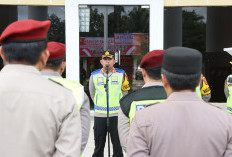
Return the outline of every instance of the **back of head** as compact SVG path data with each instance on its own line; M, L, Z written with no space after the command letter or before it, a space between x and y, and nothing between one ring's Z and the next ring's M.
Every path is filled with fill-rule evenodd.
M56 71L57 70L58 70L61 65L62 62L65 61L65 53L66 51L65 44L57 42L48 42L47 48L50 54L50 55L48 59L47 63L45 67L45 69L51 69Z
M20 20L22 21L17 21L9 25L2 33L0 39L0 44L2 44L2 49L3 47L4 54L8 62L10 63L14 61L24 64L28 64L33 65L37 63L42 52L42 51L46 49L47 45L46 36L51 23L50 21L46 21L26 20Z
M202 58L202 54L198 51L194 49L183 47L173 47L166 50L163 56L163 65L162 72L166 77L169 84L174 90L184 90L186 89L195 90L195 89L199 82L201 75Z
M142 59L140 64L140 68L143 68L147 73L150 79L156 80L160 80L161 78L161 69L163 61L163 56L164 50L155 50L148 52Z

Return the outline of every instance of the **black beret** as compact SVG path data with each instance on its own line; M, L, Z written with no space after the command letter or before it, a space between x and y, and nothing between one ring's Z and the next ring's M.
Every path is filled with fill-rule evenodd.
M164 52L163 59L163 69L164 69L169 72L176 74L196 74L201 72L202 62L202 54L198 51L194 49L183 47L173 47L168 49Z

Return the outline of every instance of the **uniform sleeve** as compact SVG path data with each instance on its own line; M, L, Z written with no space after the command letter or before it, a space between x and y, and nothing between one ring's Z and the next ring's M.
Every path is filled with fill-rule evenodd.
M84 101L82 106L80 110L81 118L81 129L82 135L81 148L81 152L82 154L84 150L88 141L89 134L90 128L90 121L91 123L90 114L90 105L88 96L87 96L85 92L84 97Z
M227 99L229 95L229 92L227 84L227 78L225 81L224 88L224 92Z
M232 155L232 126L231 122L232 120L231 115L229 115L229 119L228 122L229 126L228 131L228 135L229 137L228 138L227 147L224 154L224 157L231 157Z
M124 73L124 77L121 89L122 89L123 92L129 91L130 89L128 78L126 73Z
M128 141L127 146L127 157L150 157L149 153L149 149L146 142L146 137L145 139L144 134L141 129L138 125L137 122L137 118L138 114L136 114L135 118L134 118L130 128Z
M118 115L118 130L120 142L122 147L125 152L126 152L127 145L127 141L129 133L129 118L125 116L120 107Z
M89 90L91 99L94 101L95 89L94 83L93 82L93 78L91 74L89 81Z
M55 142L55 151L53 155L53 157L57 157L66 156L73 157L80 156L81 140L81 125L80 118L77 105L74 103L75 101L73 100L73 103L71 112L66 115L63 119L61 123L60 127L58 131L58 136L56 141Z
M210 100L211 96L211 91L208 83L205 77L204 76L200 85L200 89L202 97L203 100L207 102Z

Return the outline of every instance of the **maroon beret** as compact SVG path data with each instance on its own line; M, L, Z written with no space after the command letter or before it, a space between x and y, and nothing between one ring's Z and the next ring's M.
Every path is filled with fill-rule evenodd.
M0 39L0 44L3 43L4 40L11 40L16 41L29 42L41 40L45 40L51 23L49 20L45 21L27 20L22 20L14 22L12 24L8 25L4 31L2 33Z
M161 66L163 62L163 56L164 50L155 50L148 52L142 59L140 64L140 68L153 68L159 66Z
M65 44L57 42L48 42L47 47L48 50L50 54L48 61L49 59L49 61L54 60L60 59L65 57L66 47L65 49Z

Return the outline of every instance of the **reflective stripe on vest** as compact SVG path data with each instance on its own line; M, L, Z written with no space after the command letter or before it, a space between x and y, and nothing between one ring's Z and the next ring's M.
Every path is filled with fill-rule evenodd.
M111 114L118 113L119 109L119 100L120 100L122 96L122 92L121 88L123 80L123 73L120 73L116 72L118 73L113 73L107 78L109 78L108 85L108 93L107 93L109 98L108 103L109 101L109 114ZM104 86L106 83L106 76L105 76L101 73L93 75L93 82L95 87L94 106L94 110L96 113L100 113L107 114L107 97L106 92Z
M162 100L148 100L138 101L134 101L132 102L129 114L130 124L131 124L134 117L137 111L141 110L141 109L145 108L146 105L152 104L165 101L164 99Z
M232 77L228 76L230 77L227 77L227 88L228 86L229 95L227 99L227 111L228 113L232 113Z
M200 87L200 85L196 87L196 91L199 97L202 98Z
M49 79L61 84L62 85L66 88L72 91L72 95L73 95L78 106L79 112L80 110L80 109L82 106L84 99L84 89L82 85L81 84L74 81L65 79L66 78L54 77L46 77Z

